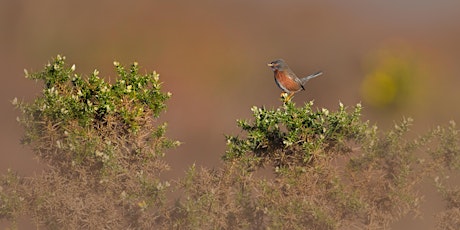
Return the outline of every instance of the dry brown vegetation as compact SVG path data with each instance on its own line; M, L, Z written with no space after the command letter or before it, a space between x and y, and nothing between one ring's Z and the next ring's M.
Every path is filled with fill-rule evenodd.
M94 73L86 78L74 74L74 67L65 66L64 57L58 56L43 72L26 74L29 78L43 80L44 94L31 104L14 102L24 114L20 121L26 131L24 143L29 145L46 167L43 173L34 177L21 177L12 171L2 176L0 191L0 216L13 222L21 215L31 216L39 228L56 229L386 229L403 216L417 213L422 197L416 186L422 181L433 181L446 203L445 210L437 215L439 229L455 229L460 223L460 204L458 182L450 186L447 175L457 176L460 168L460 138L454 121L448 127L438 127L414 139L407 137L412 119L404 119L388 132L383 132L360 119L361 105L349 109L341 104L336 111L312 110L312 102L299 107L290 101L275 109L253 108L252 120L238 122L242 135L227 137L228 150L223 157L223 166L214 170L193 165L182 178L176 181L163 180L161 174L170 168L163 158L166 151L180 143L165 138L166 124L158 124L157 120L170 94L162 92L157 73L139 75L137 62L127 69L116 62L115 66L120 77L114 85L105 82ZM177 192L180 198L172 200L168 193Z

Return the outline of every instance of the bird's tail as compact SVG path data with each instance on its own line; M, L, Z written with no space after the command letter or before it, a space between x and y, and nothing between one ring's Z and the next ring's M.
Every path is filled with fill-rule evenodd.
M315 73L305 77L301 79L301 82L303 86L307 81L311 79L319 76L323 74L324 73L320 71L320 72Z

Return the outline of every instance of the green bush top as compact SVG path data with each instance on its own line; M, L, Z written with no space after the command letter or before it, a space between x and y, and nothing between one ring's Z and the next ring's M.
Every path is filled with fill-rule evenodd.
M22 106L24 113L38 119L45 119L63 122L77 121L84 126L88 126L93 124L98 121L102 121L111 115L118 118L129 128L133 131L137 130L141 124L137 120L146 113L151 113L154 117L158 117L160 113L165 107L165 101L172 95L169 93L163 93L160 91L161 87L159 80L159 76L156 72L145 74L139 74L139 67L137 62L131 65L130 69L127 70L117 62L115 60L114 65L119 77L113 85L98 76L100 71L96 70L86 78L79 74L75 73L75 65L69 66L65 66L65 57L58 55L52 63L48 63L43 71L30 74L25 70L26 78L41 80L44 84L43 95L37 99L34 103Z
M139 160L151 156L162 156L162 150L179 144L165 138L166 124L155 125L156 119L165 108L165 102L172 94L162 92L158 74L155 72L143 74L139 74L139 65L135 61L128 70L115 60L114 64L118 77L113 85L99 76L99 71L95 70L88 77L75 73L75 65L70 66L65 64L65 57L58 55L52 62L45 65L43 72L29 73L25 70L26 78L33 79L43 82L43 92L33 103L19 103L16 98L14 102L21 110L24 116L19 119L26 131L23 143L32 143L35 151L39 156L50 161L53 165L65 168L71 164L83 163L89 166L100 163L105 166L124 167L120 161ZM126 149L122 154L115 154L118 148Z
M239 127L246 133L246 137L232 136L227 136L228 150L223 158L227 160L237 159L243 157L249 157L253 163L260 164L262 163L273 162L275 167L294 165L301 166L305 166L312 163L315 158L323 158L330 154L336 154L347 151L345 142L354 139L359 139L373 130L368 129L368 123L360 120L362 106L358 103L352 110L352 112L347 112L347 109L341 102L337 111L331 112L325 108L314 110L312 109L313 103L311 100L302 107L297 107L292 101L287 101L282 107L275 109L270 109L255 107L251 109L253 113L253 121L241 120L237 121Z

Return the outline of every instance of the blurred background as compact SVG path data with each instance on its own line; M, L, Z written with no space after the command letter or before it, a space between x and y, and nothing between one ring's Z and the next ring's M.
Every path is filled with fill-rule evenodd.
M277 58L284 58L297 75L302 76L321 70L325 75L308 82L305 91L296 94L294 100L300 107L305 101L314 100L316 107L335 110L340 102L350 106L362 101L365 117L386 131L404 116L415 118L414 133L421 133L438 124L445 125L452 119L459 121L460 25L460 1L450 0L361 1L351 0L302 1L298 0L275 1L239 0L153 1L149 0L127 1L103 0L99 1L17 0L0 0L0 77L3 87L0 91L1 125L0 171L4 173L9 167L27 176L39 173L42 168L28 148L19 144L23 131L15 120L19 113L10 103L14 97L31 102L40 92L42 85L24 78L23 70L41 71L46 63L58 54L66 56L67 63L76 65L78 73L89 74L96 68L104 76L113 80L116 76L112 62L116 60L127 66L137 60L143 72L158 71L165 91L173 93L166 110L159 120L168 123L168 136L184 143L178 148L167 152L167 159L173 169L169 177L178 178L193 163L207 167L217 167L226 148L224 134L239 134L236 119L250 119L250 108L255 105L275 108L281 105L280 92L273 80L273 74L266 64ZM400 226L425 226L433 217L424 215L424 221L409 219Z

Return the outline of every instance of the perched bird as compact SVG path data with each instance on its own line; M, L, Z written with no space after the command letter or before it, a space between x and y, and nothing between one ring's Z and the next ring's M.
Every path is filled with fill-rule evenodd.
M268 66L272 69L274 73L274 77L275 81L279 88L281 88L284 92L288 94L284 101L289 101L295 93L300 91L305 90L304 85L307 81L318 76L322 75L321 71L299 79L293 71L289 67L286 62L282 59L278 59L268 64Z

